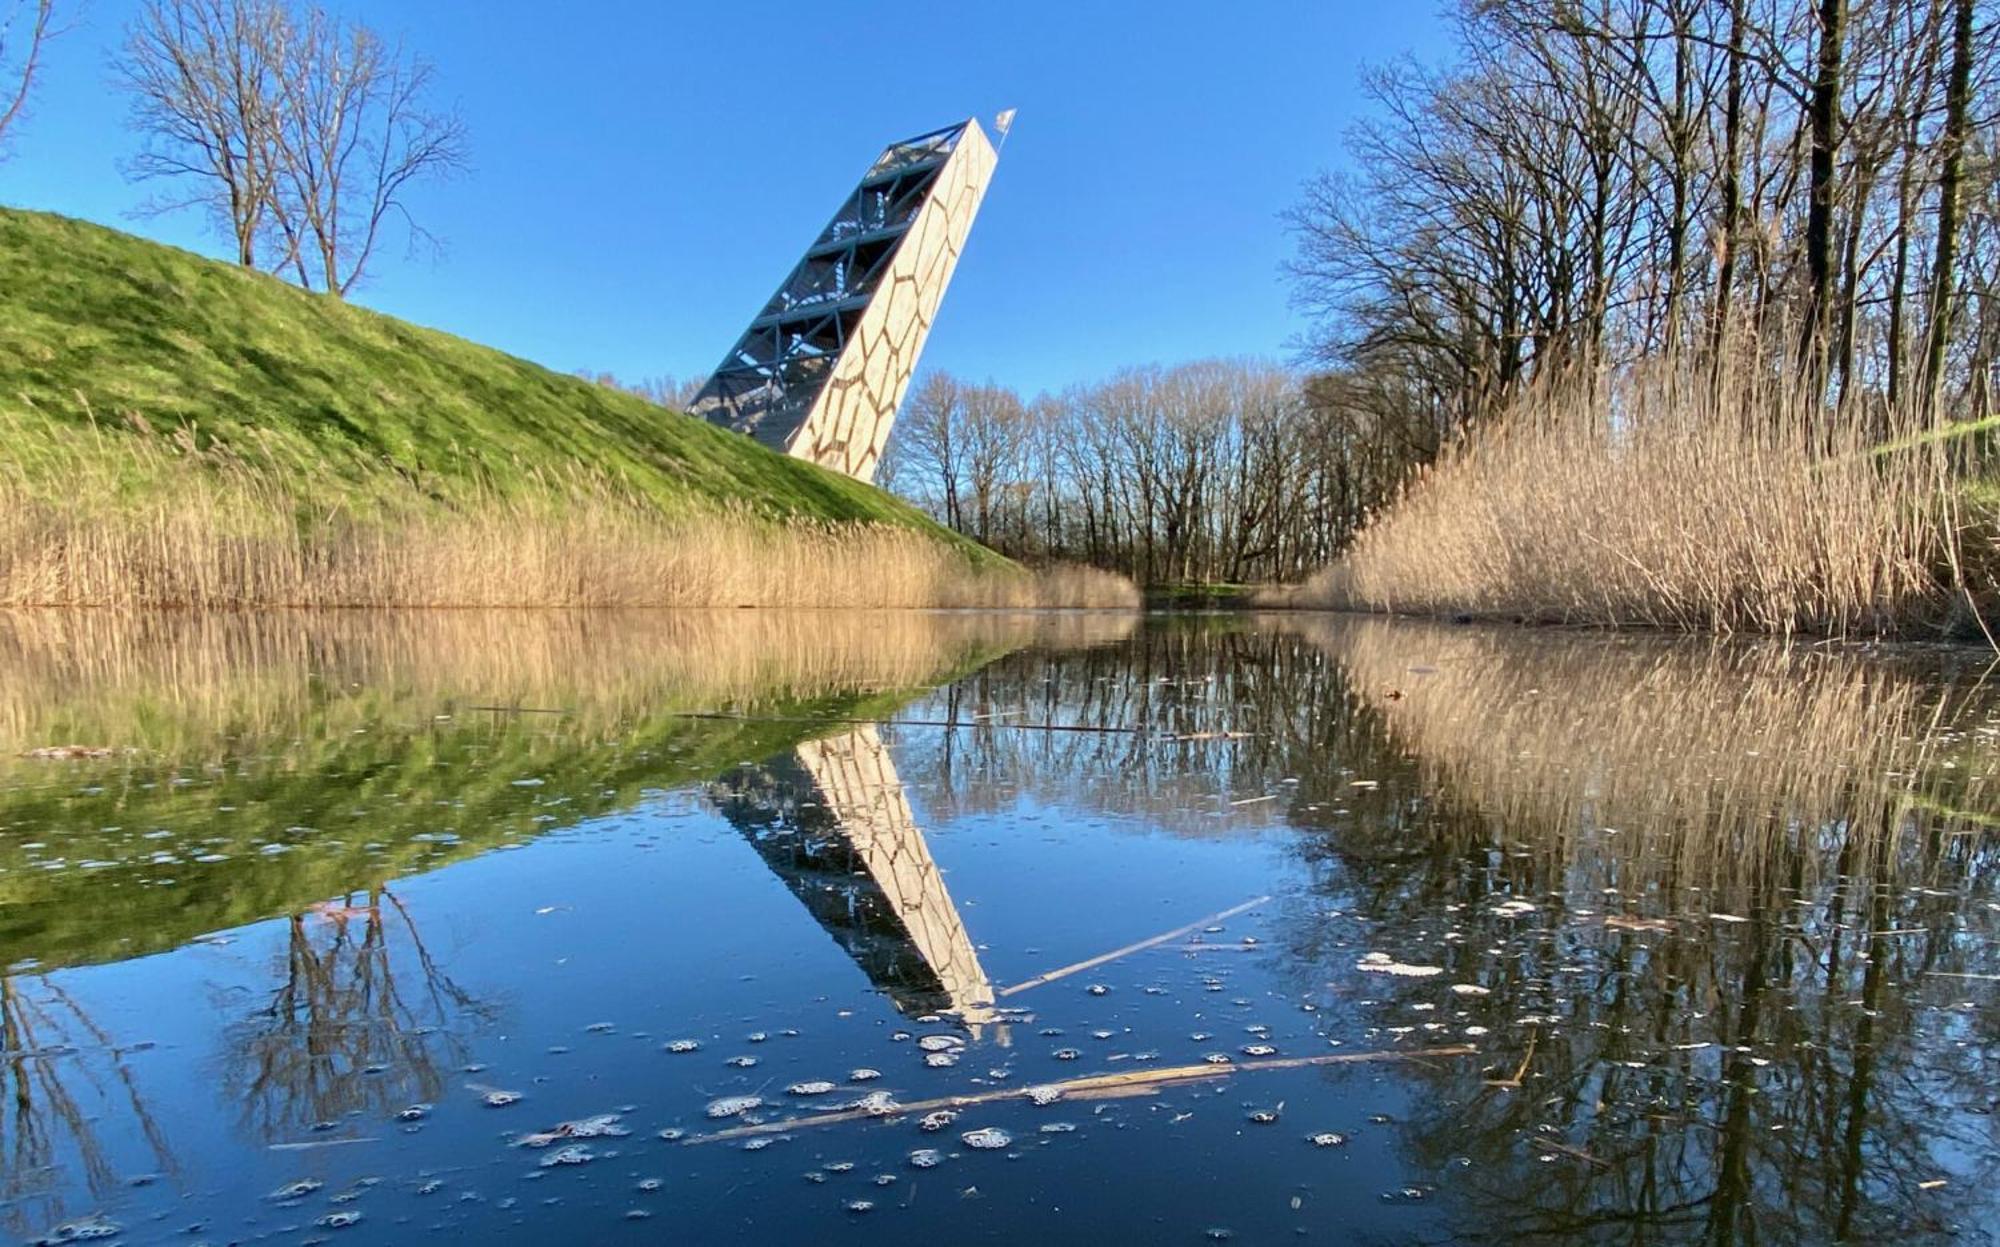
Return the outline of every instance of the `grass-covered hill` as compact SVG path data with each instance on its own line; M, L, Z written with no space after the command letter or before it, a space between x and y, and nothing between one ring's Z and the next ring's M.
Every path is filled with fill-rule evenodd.
M346 503L410 484L440 500L505 495L582 473L672 513L721 509L772 519L886 522L955 540L911 507L879 489L768 451L749 440L644 401L463 340L296 288L273 278L88 223L43 213L0 208L0 477L59 487L83 459L96 469L143 477L130 443L146 440L277 470L306 494Z

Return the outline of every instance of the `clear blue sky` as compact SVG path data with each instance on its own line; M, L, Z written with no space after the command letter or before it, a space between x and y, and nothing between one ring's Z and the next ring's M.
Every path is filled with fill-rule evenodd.
M1196 2L839 3L486 0L360 0L331 5L403 40L437 64L441 97L458 101L471 129L474 170L460 181L418 192L422 218L448 242L444 258L406 261L398 238L358 301L567 370L589 367L628 377L706 374L885 142L1011 106L1020 113L923 363L1032 390L1098 377L1122 365L1224 354L1282 355L1295 328L1279 269L1290 248L1278 216L1307 176L1340 161L1340 136L1360 108L1359 68L1407 52L1436 56L1442 35L1431 1L1353 5L1323 0ZM222 247L196 213L135 221L129 214L148 192L123 180L117 164L135 145L105 66L138 0L85 0L80 24L51 49L37 103L0 170L0 201L81 216L217 255Z

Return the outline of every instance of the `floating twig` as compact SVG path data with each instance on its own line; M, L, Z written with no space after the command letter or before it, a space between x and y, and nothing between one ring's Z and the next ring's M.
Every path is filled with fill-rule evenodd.
M1608 1169L1612 1167L1612 1162L1581 1149L1550 1139L1539 1137L1532 1137L1532 1141L1537 1145L1559 1154L1568 1156L1600 1169Z
M1192 942L1171 949L1175 952L1185 954L1216 953L1254 953L1266 951L1266 946L1261 944Z
M270 1143L268 1149L274 1151L303 1151L342 1146L374 1143L380 1140L374 1136L362 1136L321 1140Z
M1347 1064L1412 1061L1473 1055L1479 1051L1475 1045L1463 1044L1421 1049L1376 1051L1259 1059L1225 1064L1200 1064L1085 1076L1061 1082L1030 1087L1018 1087L898 1104L887 1113L875 1108L853 1108L736 1127L683 1139L689 1145L780 1133L796 1129L866 1119L880 1119L979 1106L1008 1100L1049 1100L1051 1090L1056 1100L1083 1101L1152 1094L1163 1088L1253 1072Z
M1019 984L1002 989L995 994L999 997L1006 997L1093 968L1158 945L1237 915L1271 899L1267 894L1158 935L1067 966L1046 972Z
M670 712L668 717L756 723L838 726L878 726L956 728L992 728L1006 730L1064 733L1151 735L1150 729L1076 724L1018 724L991 721L863 718L832 716L759 716L707 711Z
M1639 932L1672 933L1673 927L1664 920L1616 914L1608 914L1601 919L1602 925L1609 929Z
M1519 1066L1511 1078L1493 1078L1484 1080L1485 1086L1511 1090L1522 1087L1534 1054L1539 1034L1539 1029L1531 1030L1527 1047Z

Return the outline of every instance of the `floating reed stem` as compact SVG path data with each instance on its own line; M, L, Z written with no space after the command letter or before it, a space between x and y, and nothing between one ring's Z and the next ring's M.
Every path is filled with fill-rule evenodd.
M1163 1088L1246 1073L1334 1065L1385 1062L1410 1062L1474 1055L1479 1051L1474 1045L1462 1044L1403 1051L1391 1050L1269 1058L1226 1064L1201 1064L1085 1076L1061 1082L944 1097L898 1105L886 1112L858 1107L730 1128L687 1138L682 1142L692 1145L781 1133L794 1129L965 1108L1056 1093L1056 1099L1087 1100L1151 1094Z

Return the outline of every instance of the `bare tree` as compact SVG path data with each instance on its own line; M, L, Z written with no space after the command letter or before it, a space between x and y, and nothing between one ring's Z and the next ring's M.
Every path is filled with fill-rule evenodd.
M2000 235L1989 212L2000 187L2000 3L1977 0L1457 0L1457 58L1440 68L1393 63L1365 80L1376 107L1348 138L1348 169L1308 184L1294 212L1296 299L1317 323L1309 341L1314 361L1342 374L1377 379L1398 373L1410 383L1342 388L1363 401L1409 402L1408 411L1374 413L1375 428L1435 432L1410 440L1412 469L1466 425L1494 416L1524 387L1564 373L1663 352L1709 357L1718 376L1748 351L1834 400L1826 419L1862 418L1925 388L1964 413L1982 412L2000 361L1987 344L2000 327Z
M132 121L146 142L128 170L138 180L172 180L191 189L149 205L154 212L204 205L230 230L240 264L288 272L302 285L345 297L365 276L388 224L400 219L413 243L431 238L412 216L404 195L413 183L461 170L466 162L465 127L455 112L435 110L426 101L435 71L361 24L342 22L316 6L295 10L282 0L149 0L127 35L115 72L132 97Z
M1952 317L1965 152L1971 129L1969 118L1974 47L1974 0L1955 0L1952 28L1952 64L1946 97L1946 120L1941 142L1942 168L1939 178L1939 202L1935 261L1933 267L1934 294L1926 355L1926 397L1935 412L1942 383Z
M344 296L363 278L392 217L404 223L410 242L433 241L410 212L403 193L416 181L461 171L466 165L465 126L455 112L435 110L425 102L435 72L424 59L408 56L362 24L339 22L315 6L287 28L289 35L279 61L279 102L274 138L281 187L277 217L285 233L290 259L301 284Z
M0 0L0 145L4 144L11 129L25 114L26 105L38 72L43 48L56 32L53 22L55 0Z
M961 429L960 384L947 373L933 371L908 399L896 423L894 454L899 463L898 474L920 490L932 486L938 491L943 521L956 529L962 526L960 487L967 454Z
M959 429L957 439L963 448L965 473L972 503L972 532L982 541L990 540L1002 492L1019 472L1018 454L1027 430L1027 412L1018 394L1012 390L990 383L980 386L961 387L957 406Z
M1848 0L1818 0L1815 63L1809 110L1811 150L1804 249L1809 276L1800 352L1802 371L1816 383L1824 379L1830 323L1836 292L1833 258L1833 218L1836 209L1843 63L1848 35Z
M1342 520L1366 444L1330 423L1289 371L1255 361L1213 360L1122 370L1108 380L1026 400L1002 385L964 385L942 373L932 373L897 421L889 455L900 464L896 485L954 527L1018 559L1086 561L1153 582L1293 578L1323 563L1354 525Z
M232 237L238 263L254 268L274 210L278 184L276 143L279 55L285 36L283 7L267 0L149 0L128 30L113 73L131 97L131 123L144 137L144 147L128 164L128 175L139 181L164 180L187 189L150 201L145 211L159 213L203 206Z

